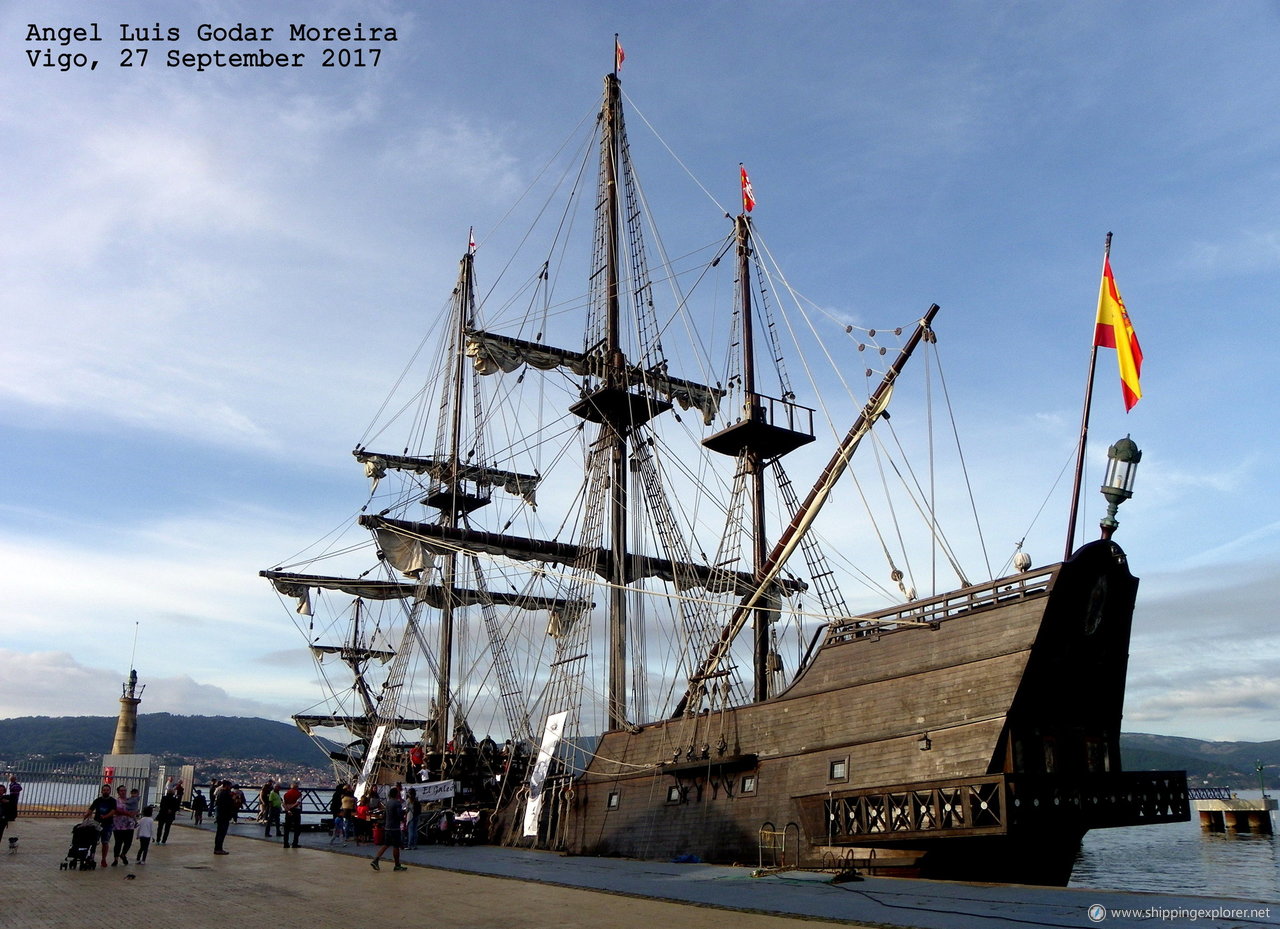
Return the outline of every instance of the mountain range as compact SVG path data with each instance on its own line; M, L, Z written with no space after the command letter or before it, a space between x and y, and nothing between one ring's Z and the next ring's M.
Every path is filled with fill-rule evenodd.
M219 759L237 761L271 761L286 766L326 768L330 765L326 752L293 725L259 718L215 716L183 716L164 713L138 715L136 753L153 755L165 761ZM111 751L116 727L116 717L24 717L0 719L0 762L12 763L16 760L40 760L65 763L89 759Z
M136 751L169 761L228 760L272 762L284 767L301 766L324 769L329 765L326 751L292 725L259 718L212 716L181 716L165 713L139 715ZM1259 786L1258 763L1263 765L1268 787L1280 786L1280 740L1264 742L1218 742L1141 733L1126 733L1121 736L1122 763L1125 770L1186 770L1190 786L1226 786L1246 790ZM0 765L32 760L67 762L91 759L111 750L116 724L115 717L20 717L0 720Z
M1257 766L1262 764L1268 789L1280 786L1280 740L1261 742L1223 742L1138 733L1121 734L1122 765L1127 770L1186 770L1189 786L1224 786L1239 789L1256 789L1260 784Z

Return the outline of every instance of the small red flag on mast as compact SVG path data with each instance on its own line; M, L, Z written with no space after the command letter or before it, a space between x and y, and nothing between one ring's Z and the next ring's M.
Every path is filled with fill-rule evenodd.
M625 59L625 53L620 43L618 34L615 34L615 74L619 72Z
M752 186L744 165L740 162L740 167L743 208L744 212L750 212L754 209L755 201L754 194Z

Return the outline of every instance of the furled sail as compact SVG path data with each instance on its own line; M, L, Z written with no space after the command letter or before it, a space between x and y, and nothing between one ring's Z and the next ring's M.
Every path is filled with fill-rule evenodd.
M575 612L579 614L595 605L588 601L578 601L547 597L522 595L503 591L480 591L456 587L447 592L442 586L402 582L356 579L273 571L261 571L259 575L270 580L282 595L302 598L309 588L329 589L370 600L408 599L425 603L434 608L442 608L447 600L455 605L472 605L484 603L506 606L518 606L532 611L543 610L562 613ZM391 534L394 539L404 538ZM383 537L379 533L380 545Z
M297 714L292 717L299 729L310 736L313 727L330 728L342 727L354 732L369 725L368 717L331 714ZM424 720L398 717L387 723L399 730L413 730L422 729L428 722Z
M563 367L580 376L605 377L609 369L608 361L602 350L585 353L558 348L486 331L468 330L465 352L473 361L476 372L485 375L502 371L508 374L524 364L544 371ZM644 386L667 398L684 409L696 408L702 414L704 424L711 425L726 390L670 376L663 366L648 369L635 366L625 366L624 373L628 386Z
M375 483L386 475L387 470L399 470L428 475L437 482L470 481L480 486L499 487L511 494L521 497L531 504L536 504L536 491L541 478L538 476L478 465L462 464L455 465L447 459L424 456L411 456L369 452L363 449L355 449L352 455L366 467L366 473Z
M611 578L612 553L605 549L587 549L575 544L526 538L511 535L371 516L360 517L361 525L375 530L379 545L393 566L407 575L429 562L430 555L462 550L510 557L520 560L585 567L602 577ZM755 591L759 585L753 575L747 572L724 570L696 564L676 564L667 559L641 555L629 555L627 575L629 583L646 576L672 582L681 590L698 589L741 596ZM808 586L796 578L778 578L777 585L790 594L805 590Z

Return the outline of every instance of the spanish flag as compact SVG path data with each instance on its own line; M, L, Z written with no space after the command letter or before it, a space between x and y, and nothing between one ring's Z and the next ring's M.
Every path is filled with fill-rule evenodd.
M1123 396L1126 411L1131 410L1141 398L1140 378L1143 355L1128 314L1115 282L1107 255L1104 262L1094 340L1095 346L1112 348L1116 349Z

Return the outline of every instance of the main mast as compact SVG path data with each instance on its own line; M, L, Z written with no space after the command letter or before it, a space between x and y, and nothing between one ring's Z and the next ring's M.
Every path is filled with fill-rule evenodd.
M621 339L621 237L625 228L629 234L633 295L637 303L647 284L642 271L643 262L636 253L638 233L635 216L623 215L632 212L632 183L628 171L620 85L616 72L606 75L601 115L600 184L597 206L595 293L599 341L584 354L601 359L598 387L588 389L570 409L573 414L601 426L591 453L606 478L607 568L604 576L609 586L606 729L618 729L629 725L627 683L627 598L634 558L628 551L628 515L629 451L633 431L671 408L670 403L652 395L658 381L670 387L677 383L659 374L661 365L648 365L639 370L627 359Z
M463 338L466 327L472 323L474 304L473 253L470 246L460 262L458 285L455 292L453 372L447 459L450 471L445 493L437 503L441 508L442 525L457 529L461 514L472 508L471 498L462 499L460 473L463 390L465 382L465 354L463 350ZM441 566L441 585L445 594L440 616L438 656L438 682L434 722L433 743L438 752L448 745L450 731L454 611L458 555L451 549L445 552Z
M612 475L610 483L610 536L613 564L609 601L609 676L608 729L621 728L627 721L626 665L627 619L626 615L627 493L627 425L619 419L605 419L601 441L610 447ZM618 390L622 385L622 373L626 367L619 336L620 319L618 267L619 222L618 171L622 130L620 86L616 72L605 76L602 166L606 199L604 210L606 258L606 349L608 361L605 383L606 390Z

